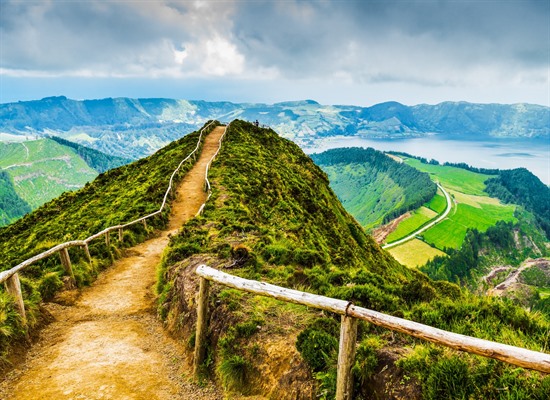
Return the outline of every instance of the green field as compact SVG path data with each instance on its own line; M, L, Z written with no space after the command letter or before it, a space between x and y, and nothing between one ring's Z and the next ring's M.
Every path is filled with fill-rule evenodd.
M538 288L538 291L542 299L543 298L550 297L550 288Z
M408 158L404 161L409 165L429 174L433 181L438 181L449 193L453 199L453 208L447 218L437 225L422 233L423 240L433 247L427 246L423 249L418 245L399 246L390 250L402 262L407 265L417 265L420 259L428 260L431 248L435 247L441 250L448 248L459 248L462 244L468 229L486 230L500 220L516 222L514 215L515 206L501 204L499 200L488 196L484 192L486 179L490 179L490 175L479 174L455 167L425 164L416 159ZM415 211L411 216L400 223L395 231L387 237L387 243L400 239L415 231L431 219L422 211L428 208L439 214L446 209L446 200L442 193L439 191L425 206ZM418 255L411 251L411 247L419 251L428 251L427 255Z
M412 212L410 216L399 223L398 227L386 238L386 242L390 243L404 237L418 229L429 221L436 217L437 215L435 212L425 207L422 207Z
M490 201L483 203L478 203L478 207L468 204L460 203L454 206L452 211L446 219L432 228L423 233L424 240L437 248L442 249L446 247L453 248L459 248L463 241L468 228L474 228L480 231L484 231L491 226L495 225L497 221L501 220L508 221L516 221L514 215L515 205L496 205L489 202L493 199L486 197Z
M443 252L430 246L422 241L417 239L412 239L402 244L389 249L388 250L391 255L399 262L409 267L417 267L423 265L431 259L438 255L446 255Z
M442 193L440 189L438 189L438 191L436 195L429 202L424 205L438 214L440 214L444 212L447 206L447 203L445 197Z
M73 149L63 146L50 139L43 139L19 143L0 143L0 166L11 176L17 194L30 205L33 209L58 196L65 191L71 191L79 188L96 177L98 173L76 154Z
M429 173L433 180L439 181L444 188L458 191L466 194L481 195L487 195L484 191L485 187L484 182L493 176L476 173L455 167L426 164L412 158L405 159L405 163L421 171Z

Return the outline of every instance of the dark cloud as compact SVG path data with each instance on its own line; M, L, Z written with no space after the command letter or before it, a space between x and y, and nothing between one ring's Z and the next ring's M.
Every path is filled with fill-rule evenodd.
M527 93L537 91L536 99L546 98L541 92L549 89L548 67L550 56L550 2L546 0L308 0L144 1L110 1L0 0L0 75L31 77L50 76L175 78L182 79L228 76L243 82L279 80L310 90L321 86L363 90L370 85L401 84L409 87L463 89L494 91L502 87Z

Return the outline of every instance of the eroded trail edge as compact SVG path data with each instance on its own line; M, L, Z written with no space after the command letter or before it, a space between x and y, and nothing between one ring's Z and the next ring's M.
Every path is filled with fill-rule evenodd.
M74 305L67 306L51 303L47 307L56 320L43 330L37 343L30 351L25 363L8 375L0 387L0 398L19 399L174 399L192 398L203 399L217 399L222 397L212 388L200 388L189 382L190 373L182 359L183 345L169 337L156 317L153 289L155 282L155 272L163 251L169 240L169 234L178 230L184 222L193 217L205 201L204 182L206 166L217 150L225 127L216 127L205 139L203 149L198 160L179 185L176 198L171 205L171 213L167 230L160 231L158 236L127 250L127 255L101 274L92 287L84 289Z

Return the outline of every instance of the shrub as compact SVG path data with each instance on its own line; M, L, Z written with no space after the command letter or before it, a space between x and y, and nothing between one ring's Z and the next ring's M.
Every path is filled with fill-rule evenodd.
M243 388L246 380L247 370L250 366L249 362L239 355L232 355L221 362L218 368L218 372L222 380L223 385L228 389L238 390Z
M310 327L301 332L298 336L296 346L298 350L308 365L313 371L317 372L325 370L330 365L335 362L337 356L338 344L338 340L333 336L323 331Z
M44 300L50 300L61 287L63 287L63 283L58 273L56 272L51 272L44 274L39 284L38 289L41 295Z

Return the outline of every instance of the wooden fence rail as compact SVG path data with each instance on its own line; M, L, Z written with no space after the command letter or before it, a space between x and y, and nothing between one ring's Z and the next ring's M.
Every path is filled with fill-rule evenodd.
M353 305L351 302L308 293L281 287L263 282L245 279L222 272L204 265L200 265L195 272L201 277L198 305L198 315L195 348L194 373L198 376L200 366L203 361L207 318L207 311L208 281L213 281L232 288L284 301L303 305L336 313L342 315L337 377L337 400L350 399L351 369L355 355L355 342L358 318L383 327L455 349L495 359L526 368L550 374L550 354L535 351L476 338L451 332Z
M123 229L138 223L143 223L146 228L146 220L162 213L166 205L169 196L172 191L173 181L175 176L178 172L183 164L193 156L195 156L201 145L203 134L211 125L218 121L213 120L201 129L196 147L192 150L190 154L181 161L170 177L169 183L159 210L125 224L118 225L109 227L83 240L78 240L62 243L51 248L24 261L12 268L8 270L0 272L0 283L4 283L6 291L14 297L17 308L26 326L26 317L18 273L30 265L40 260L47 258L56 253L59 253L62 264L67 274L74 281L70 257L68 252L68 248L73 247L83 247L88 260L91 264L92 260L89 250L88 245L91 241L103 236L105 237L106 244L110 245L110 232L118 230L119 240L122 241L122 235Z

